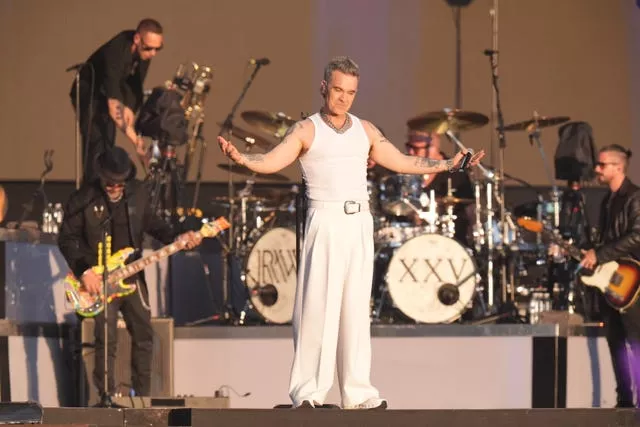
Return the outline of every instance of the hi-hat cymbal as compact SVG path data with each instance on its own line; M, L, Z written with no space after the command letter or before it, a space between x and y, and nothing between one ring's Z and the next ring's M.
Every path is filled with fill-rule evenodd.
M468 204L476 202L472 199L462 198L458 198L454 196L445 196L436 199L437 203L440 204L447 206L449 205L464 204Z
M487 124L489 120L488 117L480 113L450 109L443 109L445 110L426 113L408 120L407 125L411 130L416 131L430 132L442 134L449 130L454 131L463 131L481 127Z
M241 114L242 118L249 124L279 139L283 138L286 132L292 125L296 123L296 120L281 112L276 113L265 111L246 111Z
M274 142L270 142L265 138L254 134L242 128L234 126L228 131L232 136L244 142L248 145L251 146L255 145L267 150L272 148L275 144ZM217 124L221 126L225 126L221 123Z
M235 174L246 176L254 176L259 178L272 180L277 181L289 181L289 178L283 175L277 173L267 174L260 174L252 171L244 166L236 165L235 164L230 167L228 164L224 163L222 164L218 164L217 167L226 171L230 171Z
M564 116L548 117L542 116L538 116L528 120L511 124L504 127L504 131L512 131L525 130L529 132L533 131L536 127L540 128L552 126L564 123L570 120L570 117Z

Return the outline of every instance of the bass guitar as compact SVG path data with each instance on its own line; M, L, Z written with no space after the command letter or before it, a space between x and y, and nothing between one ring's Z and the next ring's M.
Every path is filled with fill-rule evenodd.
M178 240L161 248L144 257L127 264L129 258L136 250L130 247L122 249L107 257L106 267L108 272L107 279L107 291L106 300L108 304L115 299L132 294L138 287L134 284L125 284L124 280L138 273L148 266L184 249L187 244L182 241ZM104 295L93 295L86 291L81 282L75 277L73 273L69 272L64 281L66 297L78 314L84 317L94 317L104 309ZM214 221L204 224L198 232L203 237L213 237L231 226L224 217L220 217ZM102 275L104 270L103 264L91 268L97 274Z
M640 294L640 262L626 256L616 261L611 261L597 266L591 275L581 274L580 279L585 285L597 288L602 292L607 303L616 310L623 312L637 301ZM518 225L527 230L536 233L542 233L543 236L559 246L569 255L578 261L582 259L582 253L578 248L565 241L552 231L544 227L542 222L526 217L522 217L517 220Z

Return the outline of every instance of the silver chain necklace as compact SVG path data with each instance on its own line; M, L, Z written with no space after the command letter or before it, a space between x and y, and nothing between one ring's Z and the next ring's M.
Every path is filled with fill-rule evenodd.
M322 112L320 113L321 117L326 124L337 133L339 134L343 134L344 133L351 127L352 123L350 116L347 113L345 122L341 128L336 127L330 119L325 113Z

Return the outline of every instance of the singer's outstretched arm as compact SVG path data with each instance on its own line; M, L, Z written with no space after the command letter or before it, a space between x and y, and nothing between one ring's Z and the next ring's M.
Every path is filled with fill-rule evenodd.
M268 153L262 154L241 154L233 144L222 137L218 137L218 141L222 152L236 163L245 167L257 173L268 174L277 172L294 162L305 150L305 143L313 140L315 130L311 120L306 119L296 123L289 128L282 141Z

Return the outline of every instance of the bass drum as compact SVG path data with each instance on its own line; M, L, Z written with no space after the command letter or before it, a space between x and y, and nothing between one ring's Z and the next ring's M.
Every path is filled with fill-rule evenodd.
M406 315L419 322L428 323L450 323L458 319L470 304L473 298L477 283L476 275L477 269L473 259L465 247L451 238L436 234L427 234L411 238L395 251L389 263L386 276L386 283L394 305Z
M245 284L248 288L251 301L254 308L265 320L278 324L284 324L292 321L295 298L297 273L296 246L296 234L292 229L279 227L271 229L260 237L253 246L247 259Z

